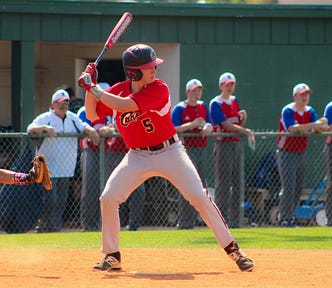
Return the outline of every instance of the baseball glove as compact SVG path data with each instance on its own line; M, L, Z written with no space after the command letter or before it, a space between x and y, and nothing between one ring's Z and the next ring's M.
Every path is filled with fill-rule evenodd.
M31 177L31 182L34 183L42 183L45 189L50 190L52 189L52 183L50 177L51 172L50 171L47 164L45 156L41 154L40 154L36 156L35 157L32 162L34 166L30 169L29 174Z
M323 132L328 130L329 128L328 121L326 117L322 117L318 119L315 123L319 125L314 129L318 132Z

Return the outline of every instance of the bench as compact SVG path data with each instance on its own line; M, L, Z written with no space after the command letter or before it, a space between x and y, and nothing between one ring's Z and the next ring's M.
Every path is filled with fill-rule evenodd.
M308 198L310 194L313 190L313 188L307 188L303 189L300 200L302 203L302 201L306 201ZM319 202L325 202L326 200L326 193L327 195L326 191L324 191L319 200ZM316 191L316 192L312 200L314 200L319 192L320 191Z
M248 188L246 191L246 199L251 202L255 209L259 210L262 214L260 221L263 223L267 223L269 220L270 214L272 208L278 204L273 204L273 202L269 201L271 196L270 195L269 189L259 188ZM303 202L307 200L310 194L313 190L313 188L304 188L300 198L300 203L303 204ZM326 201L326 194L328 194L324 191L317 203L324 202ZM318 192L317 190L315 196Z

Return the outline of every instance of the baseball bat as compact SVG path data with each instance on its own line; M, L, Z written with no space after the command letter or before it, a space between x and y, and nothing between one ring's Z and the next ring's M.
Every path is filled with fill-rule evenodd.
M104 47L98 56L94 63L96 67L97 66L103 56L118 40L130 24L132 22L133 18L132 14L128 12L125 12L120 19L110 34L108 38L105 43Z

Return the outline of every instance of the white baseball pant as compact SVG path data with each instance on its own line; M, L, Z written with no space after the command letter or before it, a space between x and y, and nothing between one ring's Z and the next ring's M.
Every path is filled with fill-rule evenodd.
M120 250L119 236L120 232L119 205L124 202L139 185L149 178L156 176L162 177L170 181L194 207L208 226L213 232L220 246L224 248L230 244L234 239L229 230L227 225L220 212L213 200L208 196L207 191L203 186L196 169L189 157L181 141L177 141L176 143L160 150L154 152L143 150L138 151L131 148L119 165L115 169L110 176L100 197L101 212L102 218L102 246L101 251L105 254L116 252Z

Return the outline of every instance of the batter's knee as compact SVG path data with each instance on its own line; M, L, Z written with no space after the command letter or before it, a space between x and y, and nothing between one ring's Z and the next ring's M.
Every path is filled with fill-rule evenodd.
M103 205L103 203L107 203L107 205L114 205L118 206L122 203L126 201L122 195L110 192L106 192L108 193L102 193L102 194L99 198L100 204Z
M191 193L193 194L189 194L187 198L188 198L187 200L189 201L191 205L198 208L204 202L208 200L208 198L205 193Z

